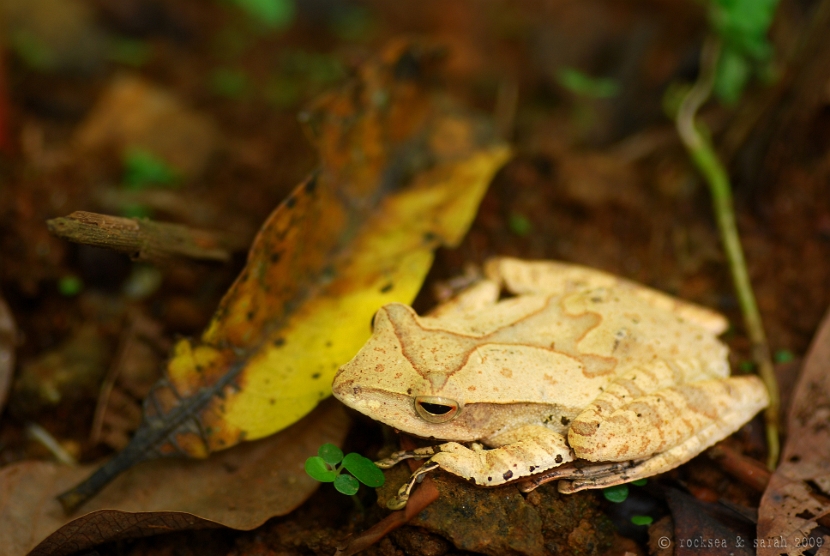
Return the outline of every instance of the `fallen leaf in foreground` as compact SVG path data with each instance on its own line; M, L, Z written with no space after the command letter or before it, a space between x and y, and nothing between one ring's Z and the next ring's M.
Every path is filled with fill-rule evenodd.
M699 556L703 554L714 556L750 556L755 553L752 544L752 532L755 524L742 515L723 505L704 502L673 488L667 488L666 493L666 500L670 509L674 524L673 543L666 544L668 537L662 537L659 541L659 548L672 547L674 556Z
M379 307L390 302L412 302L440 245L454 246L461 240L494 173L508 157L508 148L495 140L487 122L461 111L429 87L431 68L440 58L437 48L398 40L359 70L359 78L339 92L321 98L308 120L321 154L320 170L293 192L268 219L251 248L247 266L222 301L212 321L199 341L178 341L164 376L144 403L144 421L129 446L82 484L60 497L67 511L78 507L120 472L141 460L180 454L199 458L241 442L267 436L295 422L331 393L330 386L337 368L351 358L369 337L371 318Z
M16 345L16 326L11 312L4 299L0 295L0 412L5 404L10 386L14 368Z
M89 503L89 512L74 519L67 518L54 497L59 492L88 474L92 467L72 468L49 462L27 461L0 468L0 551L5 556L62 556L89 549L101 543L190 529L226 526L236 529L249 530L257 527L273 516L285 515L301 504L320 485L305 473L303 465L309 454L326 442L341 443L351 424L342 407L333 401L324 404L298 423L276 435L218 454L207 460L160 460L136 466L116 479L108 489Z
M830 528L819 524L830 514L830 403L830 311L821 323L805 358L790 408L787 427L788 439L784 449L781 464L773 474L760 505L757 535L757 552L758 556L799 555L807 552L816 553L816 548L824 546L817 554L830 554Z

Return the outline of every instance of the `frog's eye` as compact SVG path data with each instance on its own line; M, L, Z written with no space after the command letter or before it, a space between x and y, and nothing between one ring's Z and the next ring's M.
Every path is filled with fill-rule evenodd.
M450 421L457 416L461 408L460 404L454 400L442 397L428 396L417 396L414 400L415 409L418 415L427 422L434 423L442 423Z

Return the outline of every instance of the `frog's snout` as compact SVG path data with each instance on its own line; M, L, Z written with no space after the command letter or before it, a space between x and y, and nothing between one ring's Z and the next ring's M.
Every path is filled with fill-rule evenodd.
M463 406L458 402L448 398L436 396L416 396L414 399L414 405L416 413L424 420L431 423L444 423L452 420L460 413Z

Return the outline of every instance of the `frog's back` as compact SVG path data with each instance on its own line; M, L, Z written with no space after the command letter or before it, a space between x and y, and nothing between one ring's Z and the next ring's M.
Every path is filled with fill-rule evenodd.
M674 312L655 307L639 297L628 295L613 288L594 288L554 295L524 295L507 299L461 318L423 319L423 325L476 338L475 357L469 355L443 388L445 395L456 386L475 385L476 401L548 401L552 403L573 402L577 398L593 399L610 381L633 369L659 368L673 376L673 382L680 383L729 376L727 349L712 332ZM483 377L499 378L487 381Z

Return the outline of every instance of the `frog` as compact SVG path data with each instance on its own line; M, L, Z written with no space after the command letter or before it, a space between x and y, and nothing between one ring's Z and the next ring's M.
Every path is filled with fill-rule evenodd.
M413 488L428 473L439 468L477 485L496 486L519 480L525 492L554 479L561 494L621 485L665 472L686 462L739 429L770 403L767 390L758 376L731 376L727 346L717 337L729 327L727 319L715 311L609 273L569 263L498 257L485 262L482 279L422 317L407 305L394 303L381 307L374 316L372 336L352 360L340 367L333 380L333 395L349 407L391 427L438 444L394 453L376 464L385 469L411 458L426 460L387 504L390 509L404 508Z

